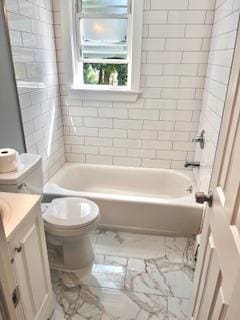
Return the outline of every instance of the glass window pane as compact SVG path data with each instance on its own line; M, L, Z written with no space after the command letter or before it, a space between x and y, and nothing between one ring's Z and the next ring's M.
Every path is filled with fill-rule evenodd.
M128 22L127 19L81 19L81 31L82 37L81 42L82 48L83 58L104 59L127 59L127 26Z
M121 45L123 46L118 45L114 46L108 45L110 46L97 46L85 45L82 47L83 59L126 59L127 57L127 46Z
M82 19L81 22L82 37L84 42L103 43L117 43L126 42L127 38L127 19Z
M84 84L102 85L119 86L125 86L127 85L128 75L128 65L126 64L102 64L88 63L84 63Z
M82 12L86 14L104 14L102 13L111 14L127 14L128 12L128 0L83 0L82 3Z

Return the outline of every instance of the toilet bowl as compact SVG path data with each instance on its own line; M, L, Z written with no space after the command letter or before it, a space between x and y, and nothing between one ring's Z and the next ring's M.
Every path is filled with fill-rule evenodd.
M69 197L67 198L59 198L52 201L43 215L43 218L45 227L50 266L53 269L68 271L77 271L82 273L83 275L90 271L94 259L94 255L89 235L97 226L100 218L100 214L98 206L92 201L82 198Z

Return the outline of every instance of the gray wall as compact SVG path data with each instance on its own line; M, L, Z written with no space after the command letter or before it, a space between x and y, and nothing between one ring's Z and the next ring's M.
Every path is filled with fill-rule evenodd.
M14 148L21 153L25 151L25 145L23 133L22 128L20 112L16 87L13 69L11 54L9 43L8 34L6 27L2 1L1 0L0 7L0 148L6 147L10 147Z

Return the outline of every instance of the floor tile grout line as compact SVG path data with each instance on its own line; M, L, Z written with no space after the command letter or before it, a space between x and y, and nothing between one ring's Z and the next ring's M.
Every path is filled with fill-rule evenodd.
M168 258L166 255L162 256L154 257L148 257L130 256L126 256L109 253L103 252L95 252L95 255L100 255L109 257L124 258L130 260L128 259L141 260L148 260L150 261L154 259L155 260L159 259L163 259L162 263L167 262L171 264L181 265L186 266L191 266L191 263L183 263L182 260L177 261L177 259Z
M124 288L126 288L126 284L127 278L128 268L129 258L127 258L126 268L125 271L124 281L123 285L124 283Z
M79 284L80 284L82 288L89 288L102 289L108 291L116 291L130 293L135 293L147 295L164 297L168 298L172 298L186 300L190 300L191 297L186 297L176 296L164 294L149 292L148 292L141 290L131 290L127 289L124 285L122 288L113 288L99 284L99 287L98 285L86 284L85 283L80 281ZM58 271L54 271L52 272L56 272Z
M152 293L135 290L129 290L122 288L111 288L103 286L83 285L88 288L101 289L108 291L114 291L126 293L134 293L147 295L163 297L169 299L167 298L179 299L187 301L191 299L191 297L187 298L186 297L174 296L167 295L161 294Z
M164 236L164 246L165 256L167 260L167 254L166 241L166 236Z
M143 294L146 295L157 296L165 298L181 299L182 300L187 301L191 299L191 297L189 297L173 296L164 294L160 294L148 292L145 292L137 290L130 290L123 288L112 288L105 286L98 286L82 284L82 287L90 288L101 289L108 291L115 291L119 292Z

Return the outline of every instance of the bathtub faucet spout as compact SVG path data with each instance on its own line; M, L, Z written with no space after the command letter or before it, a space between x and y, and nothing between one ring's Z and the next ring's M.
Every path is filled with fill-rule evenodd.
M185 168L190 167L200 167L200 162L192 162L186 161L184 165Z

